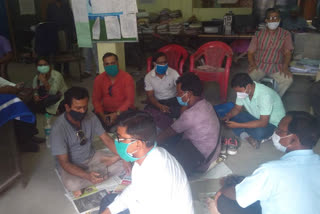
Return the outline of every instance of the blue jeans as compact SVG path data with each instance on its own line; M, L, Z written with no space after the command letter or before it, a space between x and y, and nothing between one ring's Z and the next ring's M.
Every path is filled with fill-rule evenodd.
M118 194L108 194L101 200L99 214L101 214L114 200ZM117 214L130 214L129 210L127 209L123 211Z
M269 124L265 127L253 128L236 128L232 129L234 133L238 136L243 132L245 132L249 135L255 139L259 141L269 138L273 133L276 128L277 127L272 124L268 123ZM251 115L247 112L240 112L240 113L229 120L240 123L243 123L251 121L257 120L256 118Z

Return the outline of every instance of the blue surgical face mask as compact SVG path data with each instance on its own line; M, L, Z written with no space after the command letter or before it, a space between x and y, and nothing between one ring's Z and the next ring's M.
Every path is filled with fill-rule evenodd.
M37 66L37 70L42 74L46 74L47 73L50 71L50 66L48 65L39 65L41 66Z
M155 70L158 74L163 75L165 74L168 68L168 64L163 65L157 64L156 63L156 67Z
M181 97L178 96L176 97L178 102L181 106L187 106L188 104L189 99L185 102L184 103L182 99L186 94L186 93Z
M137 158L133 157L133 155L136 151L132 153L128 153L127 150L130 145L136 142L136 140L130 143L124 143L117 140L115 140L115 146L118 153L121 158L127 162L134 162L140 159L145 157L146 156L155 148L157 144L155 143L154 147L145 155L143 157Z
M107 65L109 66L105 66L104 68L107 74L111 76L111 77L115 77L119 72L118 67L117 65Z

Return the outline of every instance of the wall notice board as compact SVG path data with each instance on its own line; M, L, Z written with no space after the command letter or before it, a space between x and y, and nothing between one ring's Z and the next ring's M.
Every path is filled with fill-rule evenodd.
M138 40L137 25L136 13L138 12L136 0L72 0L72 7L74 15L79 47L91 47L92 42L134 42Z

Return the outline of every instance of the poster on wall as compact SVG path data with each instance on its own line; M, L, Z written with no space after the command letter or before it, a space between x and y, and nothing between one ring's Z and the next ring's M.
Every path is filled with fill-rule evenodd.
M19 0L20 15L34 15L35 13L35 7L34 0Z

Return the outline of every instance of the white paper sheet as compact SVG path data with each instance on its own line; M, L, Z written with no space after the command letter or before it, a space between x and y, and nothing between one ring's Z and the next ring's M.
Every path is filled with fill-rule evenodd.
M118 0L91 0L92 9L92 13L94 14L101 13L112 13L121 12L123 11L122 4L118 2L120 1Z
M109 40L112 39L121 39L121 37L120 26L119 21L117 16L106 16L105 18L104 16L106 28L107 33L107 37Z
M230 168L223 162L221 162L214 167L205 173L203 174L197 175L192 178L188 181L192 182L190 183L194 182L207 180L212 179L219 179L228 175L232 174L232 172Z
M136 14L134 13L129 13L131 14L126 14L120 15L120 22L122 37L125 38L136 38L138 37L137 32L137 23Z
M29 14L34 15L35 13L35 9L34 0L19 0L20 14L21 15L25 15Z
M95 40L99 40L100 38L100 17L97 17L94 24L92 28L92 38Z
M119 2L121 5L122 11L125 13L137 13L138 11L136 0L119 0Z
M88 19L87 4L86 0L73 0L71 1L73 14L75 22L89 22Z

